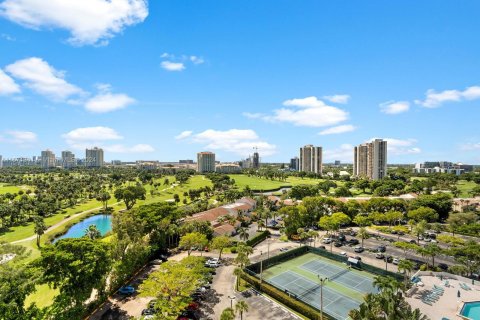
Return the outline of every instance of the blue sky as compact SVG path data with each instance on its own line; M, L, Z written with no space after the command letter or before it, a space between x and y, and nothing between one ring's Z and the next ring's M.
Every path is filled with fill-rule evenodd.
M213 150L221 161L239 160L257 146L264 161L288 161L303 144L323 145L325 161L341 160L351 162L353 145L375 138L389 138L389 163L404 163L429 160L446 160L480 164L480 135L477 129L480 99L480 44L478 40L480 1L413 1L225 0L178 0L145 2L140 0L88 0L82 1L0 0L0 154L6 157L38 155L42 149L50 148L57 154L68 149L83 157L85 147L97 145L105 148L107 160L157 159L164 161L195 158L196 151Z

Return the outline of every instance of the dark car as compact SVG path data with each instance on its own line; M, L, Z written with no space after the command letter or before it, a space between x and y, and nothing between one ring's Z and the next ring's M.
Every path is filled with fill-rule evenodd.
M326 247L322 245L323 246L319 246L319 248L325 250L326 248Z
M446 271L448 270L448 265L444 263L439 263L438 266L441 270Z
M364 248L360 246L358 246L354 248L354 252L359 253L363 252L364 250Z
M354 238L350 238L352 239L348 240L348 243L353 246L354 245L355 245L359 244L359 240Z
M154 315L156 313L155 309L151 308L146 308L148 309L143 309L141 313L142 316L149 315Z
M341 247L343 244L341 242L337 241L334 243L335 248L336 247Z
M386 252L386 247L382 245L380 246L378 246L377 249L378 252Z
M412 240L409 241L410 243L415 244L417 243L417 241L412 239Z
M338 237L338 240L341 241L346 241L346 238L344 234L340 234Z
M200 318L199 313L196 311L185 311L176 319L179 320L199 320Z
M361 261L362 260L360 256L355 256L354 258L359 261Z
M386 262L391 263L393 262L393 257L391 256L386 256L385 259Z

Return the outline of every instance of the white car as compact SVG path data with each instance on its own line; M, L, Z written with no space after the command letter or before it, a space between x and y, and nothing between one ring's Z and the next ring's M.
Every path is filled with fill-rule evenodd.
M339 254L342 256L347 256L347 253L343 251Z
M399 259L398 258L394 258L392 262L394 265L398 265L399 263Z
M332 242L332 239L330 238L324 238L322 241L323 243L328 244Z

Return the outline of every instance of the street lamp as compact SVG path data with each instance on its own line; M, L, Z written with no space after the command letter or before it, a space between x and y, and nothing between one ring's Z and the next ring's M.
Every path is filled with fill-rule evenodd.
M269 235L267 238L267 259L269 259L269 253L270 241L271 237Z
M263 251L260 251L260 257L261 255L260 260L260 285L262 284L263 276L263 258L262 260Z
M324 283L329 279L327 278L321 278L320 275L317 275L318 278L320 282L321 295L320 299L321 299L320 303L321 319L322 320L323 320L323 287Z
M233 310L233 300L237 297L233 296L228 296L228 297L231 301L231 307Z

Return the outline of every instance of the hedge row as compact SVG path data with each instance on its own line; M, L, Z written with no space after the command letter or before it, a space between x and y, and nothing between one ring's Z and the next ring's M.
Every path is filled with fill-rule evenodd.
M247 282L253 286L258 291L262 292L278 301L293 310L301 314L309 319L316 320L320 319L320 314L319 310L309 306L303 302L292 297L280 290L269 284L265 282L260 283L259 279L244 272L241 277ZM332 320L336 319L324 312L324 319L328 320Z
M271 233L267 230L266 230L261 233L256 235L252 238L246 241L246 244L249 246L253 247L255 246L266 239L270 234Z

